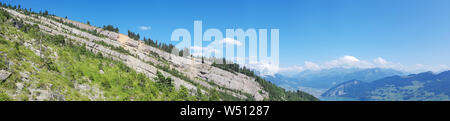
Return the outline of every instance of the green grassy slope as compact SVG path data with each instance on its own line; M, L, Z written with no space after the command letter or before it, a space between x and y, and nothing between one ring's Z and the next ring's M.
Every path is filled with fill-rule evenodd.
M197 85L198 90L189 90L184 87L176 90L170 78L166 78L162 74L158 73L156 78L150 79L142 73L138 73L121 62L110 59L98 53L94 53L86 49L85 46L59 35L51 35L40 32L38 25L29 25L13 17L3 10L0 10L0 70L6 70L12 74L5 80L0 80L0 100L170 100L243 100L226 93L217 91L213 89L207 89ZM256 76L251 77L256 77L256 81L260 83L267 92L269 92L269 97L265 100L316 100L318 99L306 93L300 91L296 92L288 92L281 88L267 81ZM206 93L201 93L200 89L206 91ZM40 15L36 13L28 13L24 13ZM253 100L250 96L247 100ZM163 69L161 71L171 72Z
M49 100L197 100L201 99L206 100L219 100L208 95L201 97L193 97L185 87L175 91L173 84L161 83L164 81L151 81L167 79L160 75L160 78L150 79L144 75L136 72L119 61L115 61L109 58L105 58L100 54L93 53L87 50L83 45L79 45L73 41L60 36L55 36L41 33L37 26L29 25L25 25L19 28L14 27L14 23L19 21L14 19L8 14L1 9L0 16L0 35L0 51L2 55L0 62L2 63L0 67L2 70L6 70L12 73L7 79L0 82L0 100L39 100L39 96ZM30 49L31 46L39 51L38 40L42 37L42 51L41 57ZM25 43L34 43L27 47Z

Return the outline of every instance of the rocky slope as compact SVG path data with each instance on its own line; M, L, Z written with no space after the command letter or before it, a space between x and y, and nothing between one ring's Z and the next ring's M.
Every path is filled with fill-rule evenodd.
M97 53L106 58L123 63L128 67L135 71L144 75L150 79L157 78L159 72L164 76L172 79L177 90L186 87L192 96L197 94L199 90L207 94L216 91L223 95L230 95L232 99L247 100L260 100L269 99L269 90L265 88L253 78L240 73L234 73L211 66L211 62L201 63L200 59L189 57L183 57L166 52L145 44L141 41L131 39L125 35L105 30L82 23L51 15L45 16L37 14L31 14L21 10L15 10L8 8L1 8L13 17L13 24L15 24L16 28L21 29L20 25L14 23L18 23L38 26L40 32L46 35L56 36L58 35L64 37L66 41L70 40L84 47L92 53ZM31 38L22 43L27 48L35 53L35 55L40 55L45 52L41 52L42 46L37 46L40 42L39 38ZM93 87L89 87L85 85L75 85L84 89L95 90L101 94L101 90ZM8 71L2 69L2 77L8 78ZM55 60L58 61L58 52L54 50L53 55ZM12 37L9 35L1 35L5 38L21 38L16 36ZM47 50L51 50L50 46L44 46ZM42 96L41 100L47 99ZM273 100L284 100L282 99L270 99ZM22 73L31 73L26 71ZM223 98L220 100L228 100Z

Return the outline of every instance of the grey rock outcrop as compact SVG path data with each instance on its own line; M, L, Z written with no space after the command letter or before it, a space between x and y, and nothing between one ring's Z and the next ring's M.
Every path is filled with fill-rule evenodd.
M6 80L11 74L12 73L5 70L0 70L0 81Z
M219 91L230 93L230 94L240 98L245 98L247 97L236 92L225 90L237 90L251 95L257 100L262 100L269 96L259 83L256 82L254 78L238 73L233 73L208 65L212 62L201 63L199 59L188 57L183 57L169 53L145 44L141 41L131 39L125 35L105 30L82 23L54 16L52 19L39 16L32 17L23 15L22 13L10 9L2 8L4 9L13 15L23 19L26 23L33 24L38 24L43 32L54 35L62 35L69 39L73 40L80 44L85 44L87 49L95 53L100 52L103 56L111 58L115 60L121 61L138 72L145 74L148 78L154 78L158 70L165 76L171 77L174 81L176 87L178 88L182 85L191 90L196 90L197 87L191 83L196 83L207 88L218 88L218 86L225 88L226 89L219 89ZM167 66L176 70L189 78L192 82L181 79L157 68L156 65ZM131 54L120 53L102 45L96 42L103 42L111 46L123 48L131 53ZM99 37L78 29L77 28L92 31L94 30L99 34L106 36L107 37ZM62 23L57 22L53 19L61 20L65 23L69 23L77 27L76 28L70 27ZM33 49L38 53L37 49ZM161 62L162 60L166 62Z

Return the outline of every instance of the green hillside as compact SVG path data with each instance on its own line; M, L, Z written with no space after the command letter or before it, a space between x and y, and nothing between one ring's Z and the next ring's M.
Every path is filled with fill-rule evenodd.
M213 100L243 100L226 93L217 91L214 89L208 89L197 84L197 90L190 90L182 86L178 89L175 88L173 81L170 77L164 77L159 71L155 78L149 78L142 73L137 72L120 61L105 57L100 53L95 53L87 49L85 45L60 35L54 35L41 31L38 25L32 25L14 17L2 9L0 13L0 70L7 72L5 79L0 81L0 100L105 100L111 101L134 100L160 100L169 101L200 100L204 101ZM264 80L257 80L270 95L266 100L316 100L318 99L306 93L300 91L296 92L287 92L283 89L272 84ZM22 9L14 9L29 15L31 14L46 17L50 16L47 12L39 14ZM111 48L121 53L122 48ZM12 9L10 6L2 6ZM158 70L168 72L168 70Z

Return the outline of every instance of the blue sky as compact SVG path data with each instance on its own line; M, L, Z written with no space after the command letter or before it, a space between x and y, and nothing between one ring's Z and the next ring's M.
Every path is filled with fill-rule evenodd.
M83 22L88 20L94 25L98 26L111 24L119 27L121 33L126 33L128 29L156 40L170 42L171 32L177 28L187 28L193 32L193 20L203 20L203 28L217 28L224 31L229 28L239 28L246 29L251 28L280 29L280 67L285 68L296 66L302 68L308 68L304 61L313 63L320 66L344 59L350 56L369 63L373 63L380 58L394 64L400 64L405 67L421 65L432 67L441 67L450 65L450 6L450 1L446 0L273 0L269 1L263 0L163 0L148 1L140 0L1 0L14 4L20 4L24 7L31 8L36 11L45 9L56 15ZM140 26L149 26L150 30L140 30Z

